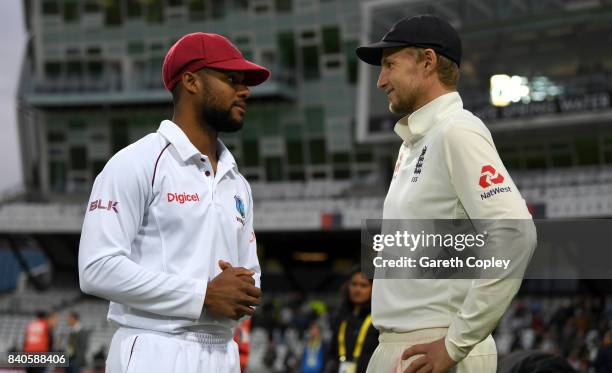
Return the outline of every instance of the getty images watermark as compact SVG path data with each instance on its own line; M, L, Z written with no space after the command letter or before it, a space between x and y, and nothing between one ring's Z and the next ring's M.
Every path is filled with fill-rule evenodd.
M608 249L608 236L612 229L612 220L608 219L553 219L533 220L529 219L475 220L428 220L424 219L396 220L367 219L363 221L361 236L361 258L362 270L373 279L480 279L516 278L537 279L612 279L612 251Z
M423 230L417 234L406 231L387 234L374 234L372 249L377 252L381 252L385 247L402 248L414 253L417 249L438 248L452 249L461 252L467 249L477 248L481 249L485 247L488 231L474 234L455 234L427 233ZM508 269L512 259L501 259L493 257L487 259L483 259L476 256L468 256L464 258L458 256L442 259L433 258L426 254L416 257L402 256L398 258L385 258L381 256L374 257L372 261L375 268L384 268L388 267L395 268L462 268L466 267L486 269L491 268L499 268Z
M366 220L362 232L362 266L365 272L375 278L460 279L521 277L534 251L536 239L535 227L531 220L418 220Z

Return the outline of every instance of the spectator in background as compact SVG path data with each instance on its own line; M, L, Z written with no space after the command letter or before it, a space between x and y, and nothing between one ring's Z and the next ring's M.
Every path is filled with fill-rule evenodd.
M369 361L378 343L379 332L371 325L371 303L372 281L358 269L352 272L348 281L343 287L342 303L332 326L333 332L326 364L326 373L350 372L365 373Z
M79 373L86 364L86 353L88 345L87 331L81 326L79 314L75 312L71 312L68 317L67 322L70 328L66 347L66 351L69 362L69 366L66 370L67 373Z
M240 370L242 373L246 372L246 368L248 363L250 344L251 318L241 320L235 329L234 334L234 340L237 344L238 348L240 363Z
M323 344L321 328L317 321L313 321L310 326L308 334L307 340L302 359L301 369L301 373L319 373L323 372L325 360L325 349Z
M602 346L598 352L594 363L595 371L597 373L601 373L612 372L612 330L609 330L605 333L603 341Z
M46 312L38 310L36 319L27 324L25 334L23 352L50 352L51 338L49 322ZM31 373L45 372L45 367L30 367L26 368L26 372Z
M60 316L58 312L54 311L49 314L47 318L48 329L49 339L49 351L53 352L54 351L60 351L61 349L60 339L56 331L57 326L60 320Z
M107 346L103 345L102 345L98 351L94 354L93 359L93 369L94 373L104 373L105 369L106 354Z

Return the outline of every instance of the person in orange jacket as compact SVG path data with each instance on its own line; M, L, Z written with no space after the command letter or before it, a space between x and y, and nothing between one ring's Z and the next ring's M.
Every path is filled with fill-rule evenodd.
M52 337L47 314L43 311L39 311L37 314L37 318L26 325L23 349L24 352L49 352L50 350ZM44 372L45 368L35 367L30 367L25 371L35 373L40 372Z
M246 368L248 363L250 343L250 339L251 319L249 318L241 321L235 329L234 335L234 339L238 345L239 354L240 360L240 369L242 373L246 372Z

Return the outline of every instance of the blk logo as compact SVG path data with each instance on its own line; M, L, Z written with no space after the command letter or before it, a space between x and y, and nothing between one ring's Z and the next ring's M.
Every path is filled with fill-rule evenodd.
M111 210L115 212L116 213L118 213L117 206L118 202L110 200L109 199L108 203L103 203L101 199L90 202L89 209L89 211L93 211L97 209L99 209L111 211Z
M496 184L500 184L504 182L504 177L499 173L497 171L493 166L489 165L482 166L481 175L479 181L479 185L484 189Z

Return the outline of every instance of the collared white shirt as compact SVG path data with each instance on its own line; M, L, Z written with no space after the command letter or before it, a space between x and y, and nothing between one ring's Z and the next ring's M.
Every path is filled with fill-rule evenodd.
M512 241L519 251L533 252L535 245L535 230L525 202L500 159L489 131L481 121L464 108L458 92L451 92L437 98L398 122L395 127L396 133L403 139L394 173L384 205L383 219L523 219L527 221L521 232L514 232L520 239ZM475 345L488 336L518 290L521 281L515 279L493 280L431 280L427 279L401 280L374 280L372 303L373 324L379 329L396 332L408 332L428 328L449 327L446 345L451 357L457 361L463 359ZM488 234L500 236L500 242L505 242L502 229Z
M108 319L122 326L154 330L164 332L179 332L185 329L228 332L235 324L234 320L214 318L202 311L208 282L221 272L217 261L224 260L237 267L244 267L255 272L256 286L260 287L260 269L256 253L256 243L253 228L253 201L249 184L238 171L235 160L226 147L219 140L217 173L213 173L208 157L200 153L180 128L170 120L164 120L156 133L150 134L114 155L95 180L83 225L79 253L79 275L81 289L85 292L110 300Z

